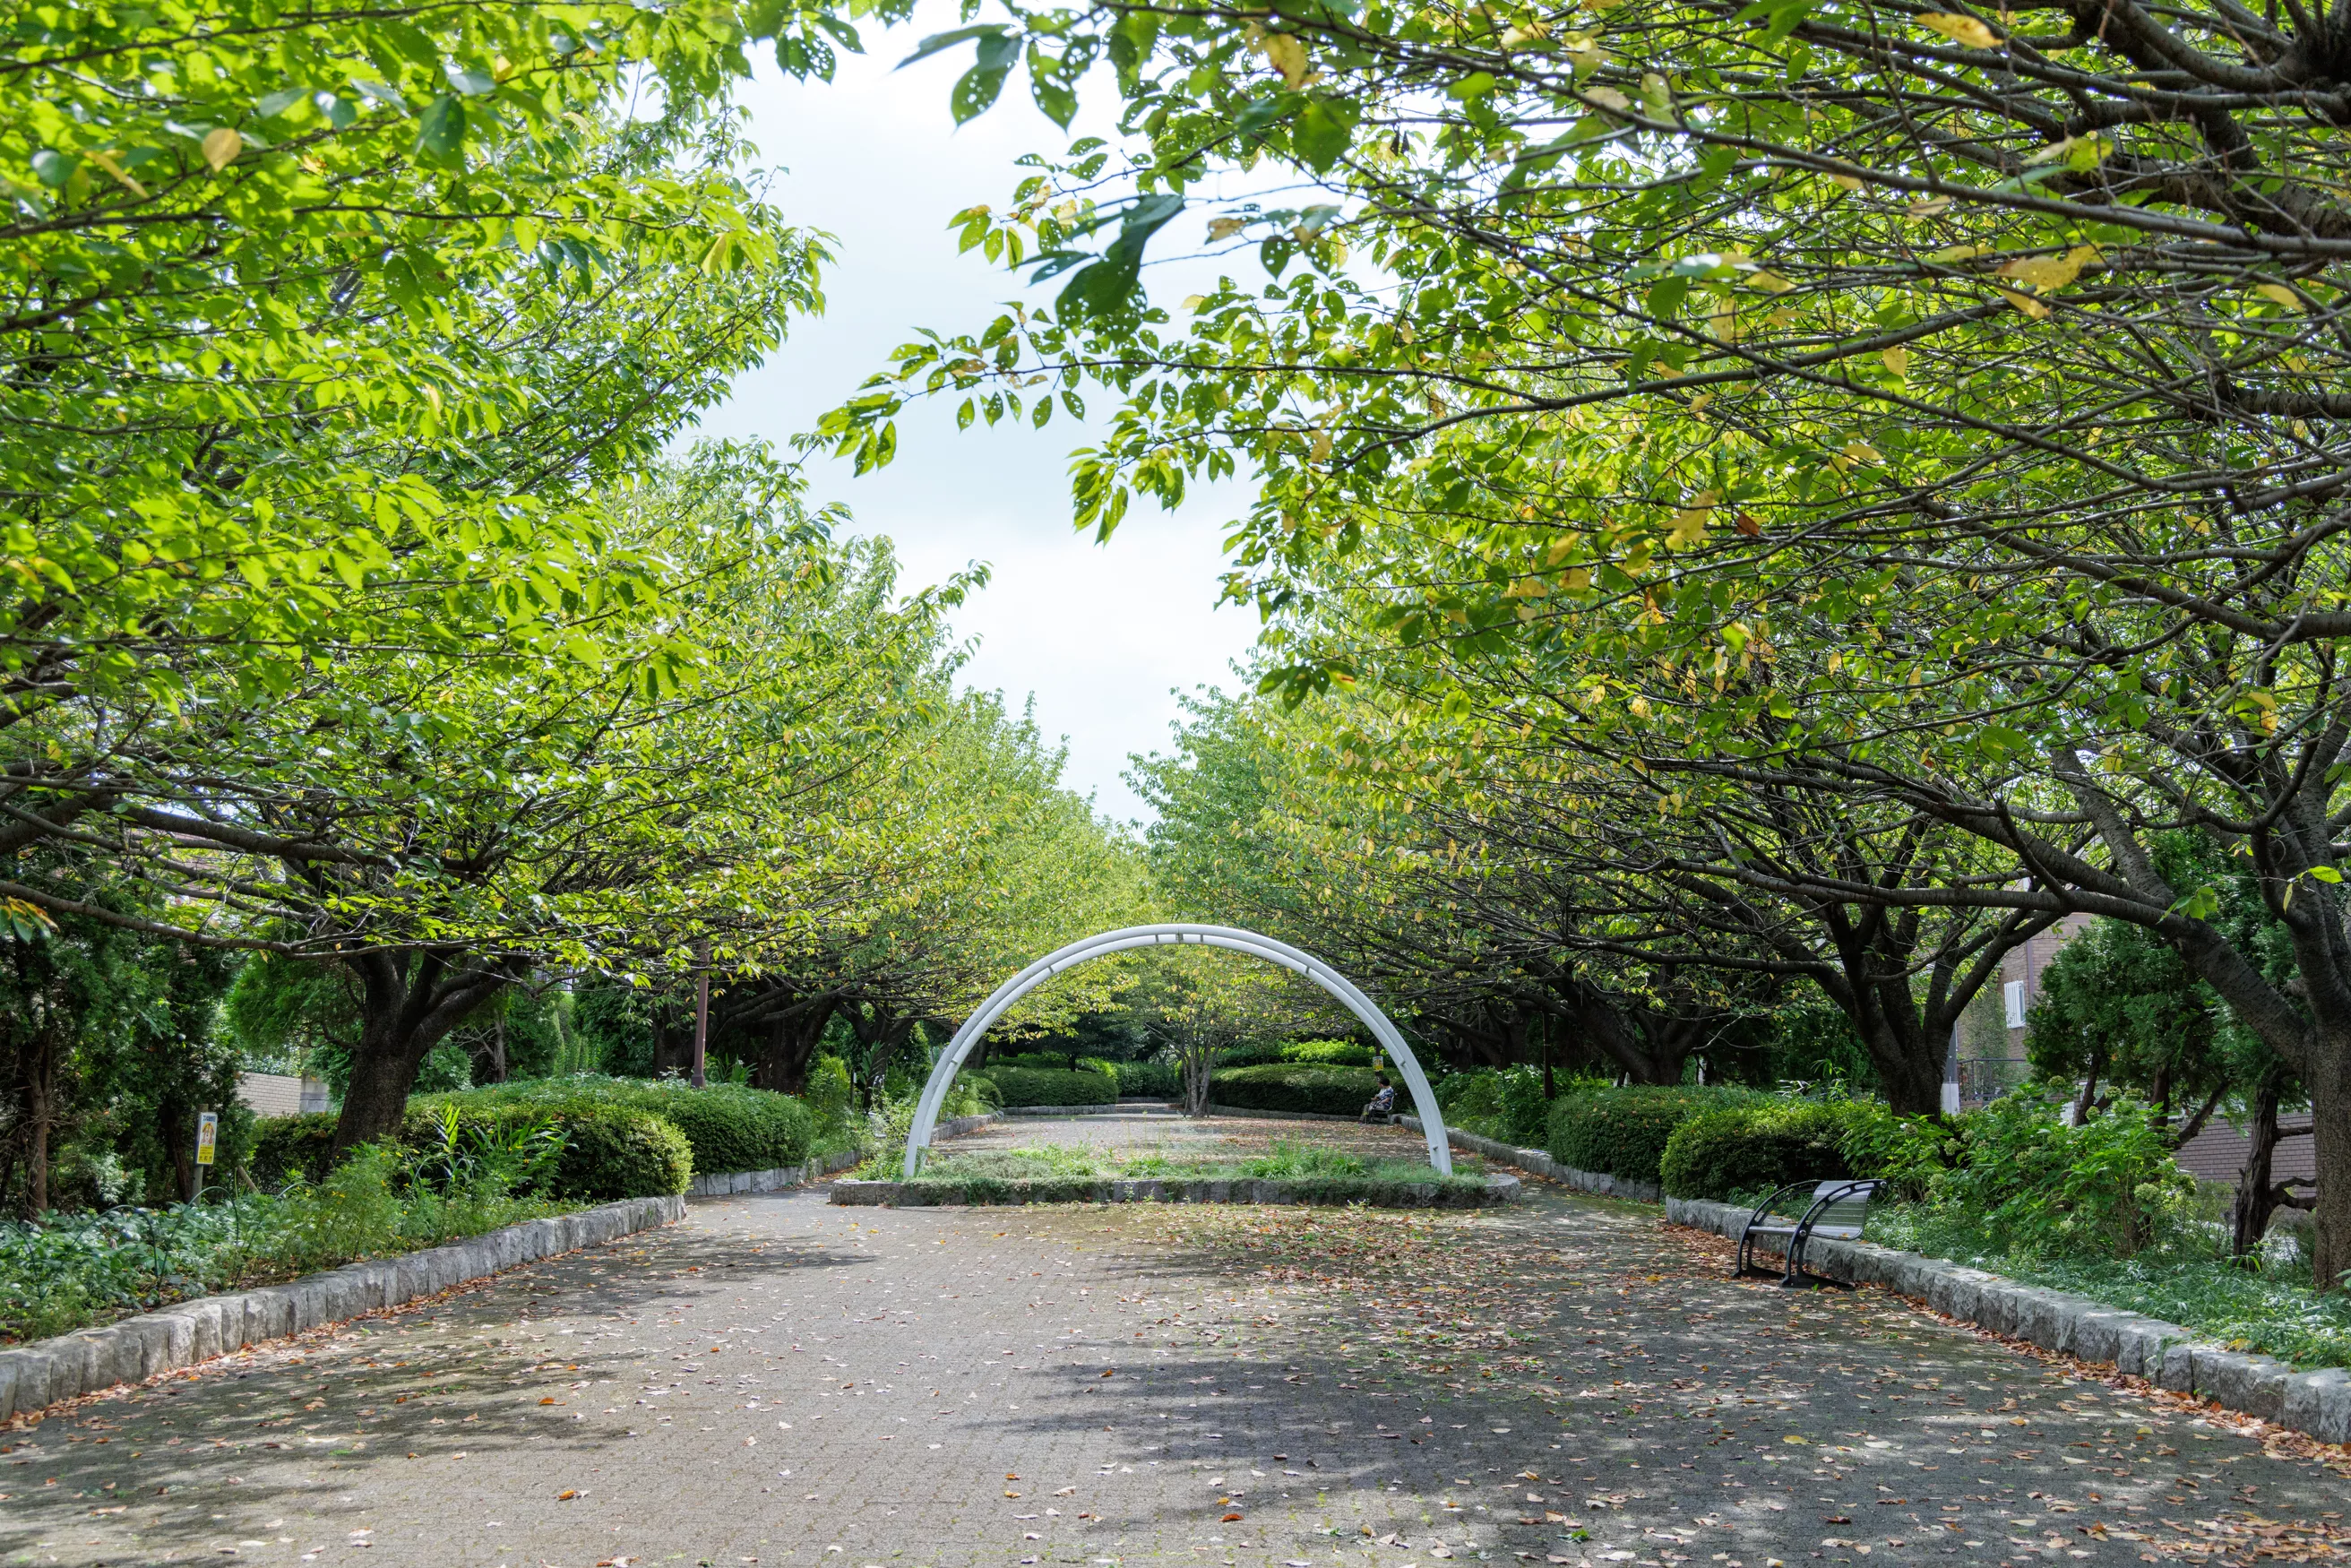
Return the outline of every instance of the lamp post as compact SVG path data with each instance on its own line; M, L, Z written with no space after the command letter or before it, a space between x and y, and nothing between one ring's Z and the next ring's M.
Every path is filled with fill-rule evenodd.
M706 938L696 946L698 973L696 1009L691 1074L691 1085L698 1090L706 1087L706 1051L709 1002L709 943Z

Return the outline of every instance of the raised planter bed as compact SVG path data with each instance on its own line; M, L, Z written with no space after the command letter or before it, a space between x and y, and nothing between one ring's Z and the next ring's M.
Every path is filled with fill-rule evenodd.
M675 1221L684 1215L683 1197L657 1197L611 1203L558 1217L532 1220L436 1248L387 1259L356 1263L274 1286L196 1299L99 1327L0 1351L0 1421L124 1383L136 1383L254 1344L427 1297L474 1279Z
M1520 1196L1522 1185L1515 1176L1491 1175L1480 1185L1362 1179L1289 1180L1238 1178L1093 1178L977 1180L967 1183L850 1180L833 1183L831 1191L835 1205L908 1207L1139 1202L1347 1206L1421 1208L1474 1208L1510 1203Z

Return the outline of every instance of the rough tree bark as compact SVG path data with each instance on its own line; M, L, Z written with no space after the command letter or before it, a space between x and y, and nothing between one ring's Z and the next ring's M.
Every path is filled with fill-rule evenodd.
M336 1153L394 1134L401 1124L409 1093L425 1055L463 1019L511 981L504 972L453 962L459 955L427 949L384 948L344 956L340 961L360 979L362 1024L333 1145Z

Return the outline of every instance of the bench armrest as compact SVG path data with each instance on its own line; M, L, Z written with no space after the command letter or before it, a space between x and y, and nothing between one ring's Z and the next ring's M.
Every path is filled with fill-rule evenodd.
M1759 1222L1772 1213L1771 1207L1780 1197L1813 1186L1813 1183L1801 1182L1786 1186L1769 1195L1750 1215L1745 1225L1741 1228L1742 1235L1756 1227Z

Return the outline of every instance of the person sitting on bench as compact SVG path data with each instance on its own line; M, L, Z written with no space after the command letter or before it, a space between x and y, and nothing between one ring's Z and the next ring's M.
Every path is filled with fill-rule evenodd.
M1374 1073L1378 1088L1372 1101L1366 1105L1359 1117L1359 1121L1386 1120L1393 1113L1395 1101L1395 1092L1384 1073Z

